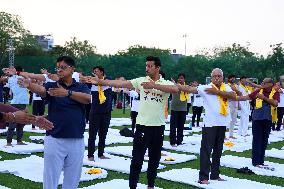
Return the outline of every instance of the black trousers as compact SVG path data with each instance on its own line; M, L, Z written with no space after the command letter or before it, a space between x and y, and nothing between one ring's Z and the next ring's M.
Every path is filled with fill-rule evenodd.
M95 142L97 133L99 137L98 150L98 157L99 157L103 156L105 145L106 136L107 134L110 123L111 116L111 112L103 114L94 114L92 110L91 108L90 115L89 130L88 149L88 157L94 157L95 147Z
M187 103L187 115L189 112L189 110L191 106L191 103Z
M155 180L157 175L157 170L161 156L161 149L163 142L164 136L164 132L165 126L145 126L136 124L136 130L134 136L132 156L133 156L130 167L129 184L130 189L136 189L144 158L145 152L148 147L148 157L149 157L147 173L148 187L154 187Z
M273 122L272 126L272 130L273 130L277 129L275 130L280 131L282 124L283 124L282 121L284 113L284 107L277 107L277 119L278 119L277 123L277 127L275 129L275 125Z
M202 138L200 152L200 163L199 180L209 180L209 173L211 169L210 179L214 180L219 178L220 170L219 171L220 164L220 160L223 148L223 146L225 135L226 127L224 126L216 126L212 127L203 127L202 130ZM211 152L212 154L212 162L210 162L210 160ZM212 149L213 149L213 153L212 153Z
M252 123L252 132L253 136L252 147L252 163L254 166L258 165L262 165L264 162L265 151L268 143L269 134L271 129L271 121L269 120L254 120Z
M192 109L193 113L192 120L192 127L196 126L195 125L195 119L197 116L197 127L199 127L200 118L203 110L203 107L201 107L193 106Z
M135 128L136 124L136 119L138 114L139 113L135 111L131 111L130 115L132 122L132 132L134 133Z
M87 124L89 122L90 112L91 107L91 103L87 104L85 106L85 114L86 122Z
M22 142L23 132L23 127L25 126L24 124L10 123L8 125L7 137L6 140L7 138L7 143L12 143L13 136L15 128L16 128L17 142ZM25 110L26 106L25 104L10 104L14 107L20 110Z
M180 145L182 143L183 139L183 134L184 126L186 118L187 111L173 111L172 109L171 113L170 122L170 144L173 145L175 144Z
M41 116L44 115L45 107L45 105L44 100L33 100L32 107L32 114L37 116ZM35 125L32 125L32 128L35 128Z

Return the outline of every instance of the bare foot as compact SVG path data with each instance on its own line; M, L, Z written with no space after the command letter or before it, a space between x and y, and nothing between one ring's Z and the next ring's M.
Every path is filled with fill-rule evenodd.
M110 158L103 155L103 156L98 157L101 159L110 159Z
M91 161L95 161L94 157L88 157L88 160Z
M147 187L147 189L154 189L154 187Z
M17 145L27 145L27 144L21 141L22 142L17 142Z
M198 183L201 184L207 184L208 186L209 182L208 180L199 180Z

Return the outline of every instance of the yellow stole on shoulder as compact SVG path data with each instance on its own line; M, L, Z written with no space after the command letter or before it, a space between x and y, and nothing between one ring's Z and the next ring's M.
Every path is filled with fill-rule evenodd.
M220 114L224 116L227 116L228 114L228 109L229 103L227 98L224 98L220 96L218 96L218 98L220 105ZM212 86L218 90L226 92L224 91L226 91L226 87L224 83L221 84L220 89L218 89L212 82L211 84Z
M277 120L277 107L275 107L271 106L271 110L272 120L273 123L277 122L278 118ZM258 98L256 100L256 109L258 109L262 107L262 104L263 100ZM276 92L276 91L273 87L272 90L269 96L269 99L273 99L273 97ZM261 89L259 93L261 94L263 93L263 89Z
M240 87L242 87L246 92L247 94L249 90L248 87L241 84L240 83Z
M181 91L180 94L180 101L182 101L183 102L188 100L189 98L189 93L187 92ZM185 85L185 84L186 83L182 84Z
M106 101L106 99L103 88L101 85L98 85L98 89L99 99L99 103L102 104ZM104 76L103 79L104 81Z

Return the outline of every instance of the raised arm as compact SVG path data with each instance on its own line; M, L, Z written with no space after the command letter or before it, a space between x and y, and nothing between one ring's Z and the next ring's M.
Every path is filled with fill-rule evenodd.
M220 96L224 98L226 98L232 100L236 100L237 98L237 96L235 92L233 91L228 92L224 91L221 91L213 87L211 88L206 88L204 91L208 94Z
M95 84L100 85L106 86L110 86L114 87L121 88L133 89L133 86L131 82L126 80L127 81L121 80L111 80L105 79L107 80L100 79L97 77L92 77L89 76L85 77L80 77L80 78L83 82Z
M177 84L177 86L180 92L181 91L187 92L190 93L197 94L197 92L198 94L197 87L193 87L188 85L183 85Z
M42 86L31 82L30 79L20 78L18 79L18 83L20 86L28 89L34 93L38 94L42 97L46 97L46 89Z

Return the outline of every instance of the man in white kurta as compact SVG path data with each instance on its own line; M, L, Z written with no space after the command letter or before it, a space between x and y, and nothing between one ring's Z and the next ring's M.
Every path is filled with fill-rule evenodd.
M241 101L239 102L240 108L240 124L238 128L238 135L243 136L247 136L247 133L249 121L249 116L251 112L250 109L250 105L249 100L245 100L247 101ZM247 85L246 87L246 77L241 77L239 86L239 90L242 94L240 95L245 96L246 96L251 93L250 92L248 89Z

